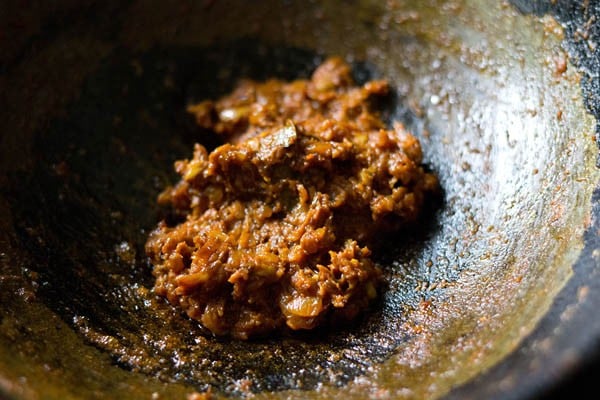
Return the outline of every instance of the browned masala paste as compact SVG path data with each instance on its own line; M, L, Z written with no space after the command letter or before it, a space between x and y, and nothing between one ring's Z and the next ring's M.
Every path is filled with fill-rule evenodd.
M352 79L350 67L341 58L331 57L318 67L310 79L287 82L273 79L265 82L243 81L228 95L216 101L205 101L187 108L199 125L223 136L228 142L209 153L200 143L195 146L193 158L175 162L175 168L182 178L175 186L167 188L159 197L159 202L168 205L186 220L175 226L168 226L164 221L151 233L145 248L154 266L155 292L183 310L214 334L246 339L288 327L294 330L311 329L325 322L336 323L353 320L377 297L383 271L373 262L368 245L374 240L416 221L427 196L437 190L438 182L434 175L423 170L421 143L398 122L389 130L372 106L373 97L386 95L389 89L388 82L379 80L357 86Z

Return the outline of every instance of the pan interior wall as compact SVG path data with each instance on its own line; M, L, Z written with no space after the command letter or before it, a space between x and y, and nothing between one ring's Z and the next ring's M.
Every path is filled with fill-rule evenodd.
M534 328L572 273L570 267L580 253L593 188L598 180L593 118L585 111L576 70L560 66L569 60L561 45L563 29L550 18L519 14L515 9L474 1L430 2L330 2L306 6L306 2L209 2L204 7L163 2L150 10L142 2L66 5L63 13L45 10L69 23L62 28L48 16L39 15L53 33L42 40L32 24L31 38L42 50L15 52L0 78L0 87L12 100L10 108L0 111L7 128L1 134L0 259L2 318L0 333L0 368L5 390L19 398L34 398L37 392L64 399L104 395L146 399L153 393L171 397L209 389L234 398L250 391L260 398L321 398L342 394L353 398L380 392L403 398L437 398L501 360ZM388 287L373 312L354 326L245 343L215 340L152 294L151 267L143 255L143 243L162 212L156 207L156 194L177 178L171 173L173 160L188 157L195 141L215 145L184 114L187 102L228 93L237 78L249 76L257 79L306 77L325 56L335 54L351 60L358 81L379 77L390 80L395 94L385 110L388 121L400 120L422 140L426 162L440 177L444 193L444 204L434 205L420 230L388 238L377 260L384 266ZM111 11L116 18L93 17Z

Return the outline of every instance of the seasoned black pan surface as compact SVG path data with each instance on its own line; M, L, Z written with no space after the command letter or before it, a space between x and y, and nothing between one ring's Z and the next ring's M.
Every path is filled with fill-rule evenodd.
M593 358L600 336L598 263L597 143L599 107L598 6L592 2L516 2L491 5L481 1L430 1L422 2L341 1L322 4L299 2L243 2L163 3L149 7L146 2L64 2L34 10L7 3L7 33L16 40L2 42L0 90L3 94L0 170L0 263L2 318L0 328L0 385L8 398L179 398L209 390L216 396L271 398L465 398L529 399L543 394ZM356 325L245 342L216 339L152 293L151 267L142 250L147 235L161 216L155 196L177 177L171 173L173 160L188 157L194 141L214 146L214 139L196 128L184 110L188 102L227 93L238 78L305 78L323 58L334 53L350 60L358 82L377 77L389 79L395 92L384 106L386 121L402 120L422 141L427 165L439 175L445 196L431 207L419 229L386 238L376 257L385 270L387 286L379 303Z

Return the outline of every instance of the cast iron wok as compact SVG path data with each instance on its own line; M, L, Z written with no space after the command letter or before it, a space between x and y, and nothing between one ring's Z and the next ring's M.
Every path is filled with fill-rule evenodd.
M591 360L600 343L599 292L597 125L599 98L597 30L600 9L595 2L394 1L199 1L195 2L65 1L29 6L6 0L2 8L0 175L0 386L7 399L153 398L176 399L210 390L215 396L269 398L467 398L528 399L540 396ZM245 342L214 338L153 294L151 268L142 250L145 238L161 217L155 196L174 179L172 161L190 156L194 141L214 145L211 136L197 131L184 112L189 102L226 93L238 78L304 78L327 55L341 55L351 62L358 82L377 77L389 79L395 91L383 108L387 121L401 120L421 139L427 165L440 176L444 198L428 208L420 228L384 238L376 257L385 270L387 285L378 303L356 325Z

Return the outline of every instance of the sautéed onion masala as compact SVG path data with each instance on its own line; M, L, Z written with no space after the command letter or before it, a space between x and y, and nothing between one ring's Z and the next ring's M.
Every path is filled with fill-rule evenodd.
M377 297L382 281L382 272L371 256L370 243L382 235L399 230L418 219L427 196L438 190L437 177L423 168L420 142L397 121L389 130L374 106L374 100L389 93L389 83L375 79L358 86L353 80L350 66L339 57L329 57L309 77L289 82L273 79L262 82L243 80L227 95L215 101L207 100L187 107L197 124L221 136L225 143L210 152L201 144L195 144L192 158L177 161L174 167L182 179L159 194L159 202L170 207L181 220L176 224L160 223L147 240L146 251L154 266L155 292L183 310L215 335L246 339L286 329L307 330L321 325L348 322L364 312Z

